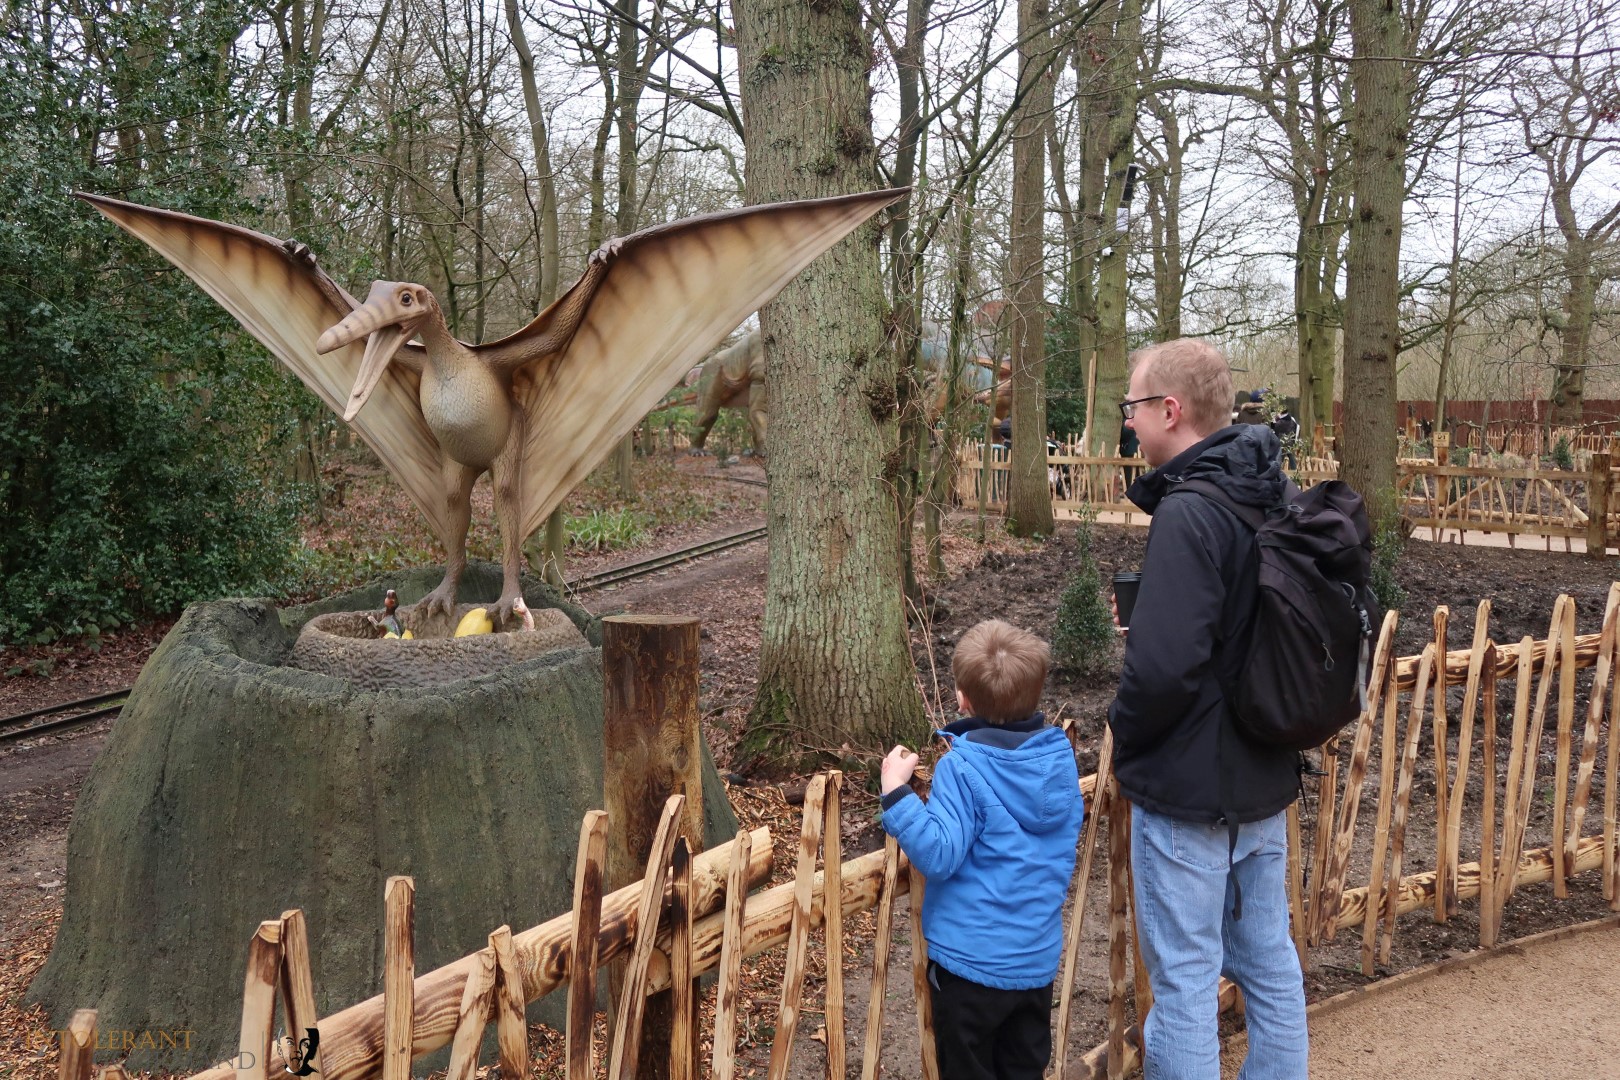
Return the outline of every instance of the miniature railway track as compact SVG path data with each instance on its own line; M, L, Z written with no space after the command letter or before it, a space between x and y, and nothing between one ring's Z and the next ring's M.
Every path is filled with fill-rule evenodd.
M125 688L85 698L40 708L0 719L0 745L46 734L57 734L119 714L131 688Z
M50 734L58 734L119 714L130 692L130 686L110 692L39 708L0 719L0 745ZM604 588L686 563L698 558L728 550L766 537L766 527L760 526L626 565L571 579L568 583L569 591L579 593ZM758 481L738 480L746 484Z
M735 533L673 552L619 567L572 579L567 584L572 592L584 592L603 588L678 565L700 557L724 551L765 537L767 529L763 526Z

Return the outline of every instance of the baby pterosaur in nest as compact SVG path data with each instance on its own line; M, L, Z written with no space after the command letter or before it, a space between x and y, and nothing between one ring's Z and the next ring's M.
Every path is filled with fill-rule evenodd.
M325 275L306 246L233 226L93 195L80 196L189 275L362 436L425 514L447 551L447 573L439 586L422 601L431 616L453 611L464 564L471 491L478 476L490 471L502 540L504 581L495 621L503 625L520 595L521 543L683 374L814 259L872 215L907 192L892 191L759 206L687 219L610 241L592 255L581 279L528 325L510 336L477 346L452 337L434 295L421 284L375 281L363 305Z

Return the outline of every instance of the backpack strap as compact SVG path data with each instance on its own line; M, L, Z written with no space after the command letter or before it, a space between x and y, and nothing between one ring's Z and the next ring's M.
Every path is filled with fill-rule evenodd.
M1211 481L1194 478L1181 481L1174 486L1173 491L1187 490L1199 493L1227 509L1253 531L1257 532L1266 522L1268 515L1265 508L1237 502L1230 494L1217 484Z

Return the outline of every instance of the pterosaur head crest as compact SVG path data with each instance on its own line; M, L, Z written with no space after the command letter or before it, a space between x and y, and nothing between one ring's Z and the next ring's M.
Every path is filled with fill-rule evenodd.
M365 303L322 334L315 345L318 352L327 353L367 335L367 343L359 374L344 412L345 421L352 420L368 398L387 366L399 349L416 331L421 322L437 308L436 300L428 289L416 283L378 281L373 283Z

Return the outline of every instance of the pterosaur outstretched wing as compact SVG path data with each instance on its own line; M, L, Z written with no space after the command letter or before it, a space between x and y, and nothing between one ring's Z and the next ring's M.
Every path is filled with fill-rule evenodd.
M482 347L494 360L521 352L528 342L556 333L558 324L578 316L580 323L564 348L521 369L513 387L527 417L521 479L523 534L528 535L693 365L810 263L880 209L906 195L905 188L848 196L759 206L688 219L636 233L622 241L594 292L582 296L583 280L520 332Z
M99 196L79 194L113 222L152 247L199 285L340 416L357 378L366 343L362 340L323 355L314 350L320 334L360 305L323 272L305 250L291 251L277 239L248 229ZM419 375L408 363L391 363L353 427L390 470L441 536L447 534L438 444L424 421L419 403Z

